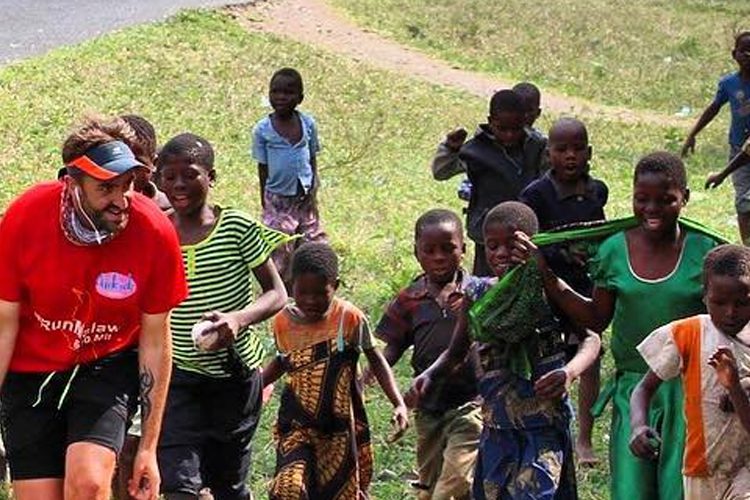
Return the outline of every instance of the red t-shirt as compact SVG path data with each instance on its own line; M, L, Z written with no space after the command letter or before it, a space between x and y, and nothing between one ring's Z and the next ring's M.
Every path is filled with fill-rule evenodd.
M60 206L63 184L58 181L36 185L11 203L0 225L0 300L20 303L19 330L9 370L20 372L47 372L63 370L136 346L140 337L142 313L155 314L170 311L188 295L178 238L172 224L154 203L138 193L132 196L129 220L126 229L102 246L77 246L64 236L60 223Z

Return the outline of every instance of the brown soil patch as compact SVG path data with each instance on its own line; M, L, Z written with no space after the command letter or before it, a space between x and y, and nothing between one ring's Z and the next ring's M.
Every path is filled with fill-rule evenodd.
M495 90L512 86L512 82L475 72L459 69L412 48L406 47L355 25L322 0L258 0L250 4L227 7L228 11L250 30L270 33L326 49L379 68L398 72L430 82L463 90L481 97L489 97ZM622 107L597 104L580 98L567 96L543 90L543 108L556 114L569 114L584 117L596 117L628 123L640 123L664 126L687 127L687 119L641 110L633 110Z

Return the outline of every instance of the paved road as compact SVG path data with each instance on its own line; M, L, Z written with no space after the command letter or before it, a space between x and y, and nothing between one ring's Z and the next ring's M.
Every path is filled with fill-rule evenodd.
M0 0L0 65L16 60L43 53L57 46L77 43L113 30L135 24L162 19L184 8L199 7L212 7L241 2L223 0Z

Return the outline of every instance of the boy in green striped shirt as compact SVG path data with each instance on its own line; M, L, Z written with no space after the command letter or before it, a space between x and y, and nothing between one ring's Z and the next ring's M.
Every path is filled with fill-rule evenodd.
M261 404L261 378L259 368L263 358L262 346L251 326L269 318L282 308L287 298L283 282L269 257L276 247L288 241L288 236L260 225L243 212L209 203L208 196L215 177L213 148L204 138L188 133L178 135L165 144L159 156L160 185L175 210L169 215L179 235L190 295L172 314L173 352L174 366L158 454L163 492L167 498L195 497L206 487L217 498L248 499L252 496L245 483L249 469L251 440L259 419ZM251 273L259 283L263 293L254 301L252 296ZM191 331L195 329L198 336L195 342Z

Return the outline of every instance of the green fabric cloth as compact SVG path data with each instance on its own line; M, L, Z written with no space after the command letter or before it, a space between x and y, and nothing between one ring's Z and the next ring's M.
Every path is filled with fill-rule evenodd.
M706 253L717 244L727 242L724 238L699 223L686 219L680 219L681 226L687 231L683 254L676 271L666 279L654 283L637 279L630 271L624 232L638 225L637 218L630 217L603 222L574 224L531 237L538 247L563 244L583 248L593 259L591 263L596 285L616 291L618 295L613 326L613 350L617 350L614 360L627 364L617 368L645 372L645 364L634 347L655 328L675 319L702 312L704 308L700 299L702 260ZM510 361L510 369L519 375L528 376L531 364L527 348L536 342L536 323L527 320L546 308L542 282L535 260L510 271L469 310L469 324L472 337L476 340L502 347ZM645 294L654 294L658 299L646 301L650 306L648 314L632 313L643 309L639 306Z
M637 351L636 346L653 330L674 320L706 312L702 299L702 266L705 255L719 243L714 238L690 228L685 227L686 231L682 253L675 270L665 278L651 281L637 277L631 269L628 253L625 232L619 232L604 241L600 246L590 265L595 286L612 291L616 296L615 308L612 322L610 347L618 371L648 372L648 366Z

